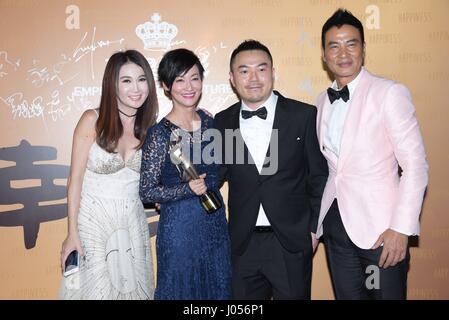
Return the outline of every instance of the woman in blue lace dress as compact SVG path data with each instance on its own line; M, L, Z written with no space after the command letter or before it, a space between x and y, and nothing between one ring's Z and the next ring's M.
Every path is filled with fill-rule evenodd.
M166 53L159 64L158 77L167 97L172 101L173 107L170 113L157 124L148 130L146 141L143 147L140 186L140 195L143 202L160 202L160 216L156 241L157 255L157 280L155 299L164 300L174 299L178 300L185 299L200 300L229 299L231 295L230 282L231 275L230 254L230 243L223 201L219 192L218 177L218 165L203 160L203 150L211 141L202 141L204 132L213 127L213 119L201 110L196 111L202 91L203 68L197 56L187 49L176 49ZM170 157L170 137L172 132L183 138L180 142L183 152L189 155L190 160L195 166L200 178L185 183ZM213 213L206 213L198 197L208 190L213 191L218 197L222 207ZM208 155L213 158L213 150Z

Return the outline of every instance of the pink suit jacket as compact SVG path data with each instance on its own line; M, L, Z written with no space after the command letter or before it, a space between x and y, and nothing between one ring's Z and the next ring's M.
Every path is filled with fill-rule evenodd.
M353 243L363 249L370 249L382 233L389 228L410 235L419 235L419 218L424 194L428 179L428 167L423 142L409 91L404 85L373 75L363 68L359 82L350 101L341 140L339 159L323 144L326 127L323 122L331 105L325 90L317 98L317 132L321 150L328 162L329 175L322 199L317 232L317 238L323 234L323 220L334 199L337 198L341 217L346 231ZM398 176L398 164L402 170L402 176Z

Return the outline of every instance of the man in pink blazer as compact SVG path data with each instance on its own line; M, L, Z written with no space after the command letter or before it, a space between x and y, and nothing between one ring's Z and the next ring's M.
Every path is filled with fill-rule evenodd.
M408 235L419 235L419 218L424 194L428 179L428 167L423 143L410 94L406 87L393 81L375 76L362 67L365 51L363 27L360 21L348 11L339 8L325 23L322 30L322 55L329 71L335 78L331 88L320 94L317 100L317 131L321 150L328 162L329 176L322 199L316 238L323 238L329 263L336 299L405 299L407 275L409 260Z

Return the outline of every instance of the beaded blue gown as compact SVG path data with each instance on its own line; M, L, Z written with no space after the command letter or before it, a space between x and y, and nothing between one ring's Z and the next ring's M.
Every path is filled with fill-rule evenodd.
M201 300L230 299L231 295L230 281L231 277L230 250L230 243L223 201L219 191L218 172L218 164L205 164L202 156L199 163L194 157L194 151L201 147L201 155L210 141L195 140L196 135L201 137L207 129L213 128L213 119L202 111L198 111L201 121L201 132L189 133L183 131L181 135L191 137L183 140L183 147L190 148L190 160L194 159L198 174L206 173L205 179L208 190L213 190L219 198L222 204L222 208L211 214L206 213L201 205L198 197L193 193L188 184L181 179L176 167L170 160L169 147L171 129L179 133L182 129L164 118L157 124L148 130L146 141L142 149L142 158L140 188L140 195L143 202L155 202L160 203L160 216L156 240L157 258L157 284L154 298L158 300ZM213 155L213 148L209 155Z

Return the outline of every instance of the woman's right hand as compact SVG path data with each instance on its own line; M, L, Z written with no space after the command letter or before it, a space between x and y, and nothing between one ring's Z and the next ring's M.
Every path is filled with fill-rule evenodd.
M206 174L201 174L198 179L192 180L189 181L189 186L192 191L197 195L199 196L207 192L207 187L204 179L206 176Z
M84 256L84 253L81 246L81 242L78 233L76 234L69 234L62 244L62 247L60 255L61 268L62 272L64 272L64 268L65 262L68 256L72 251L77 250L80 256Z

